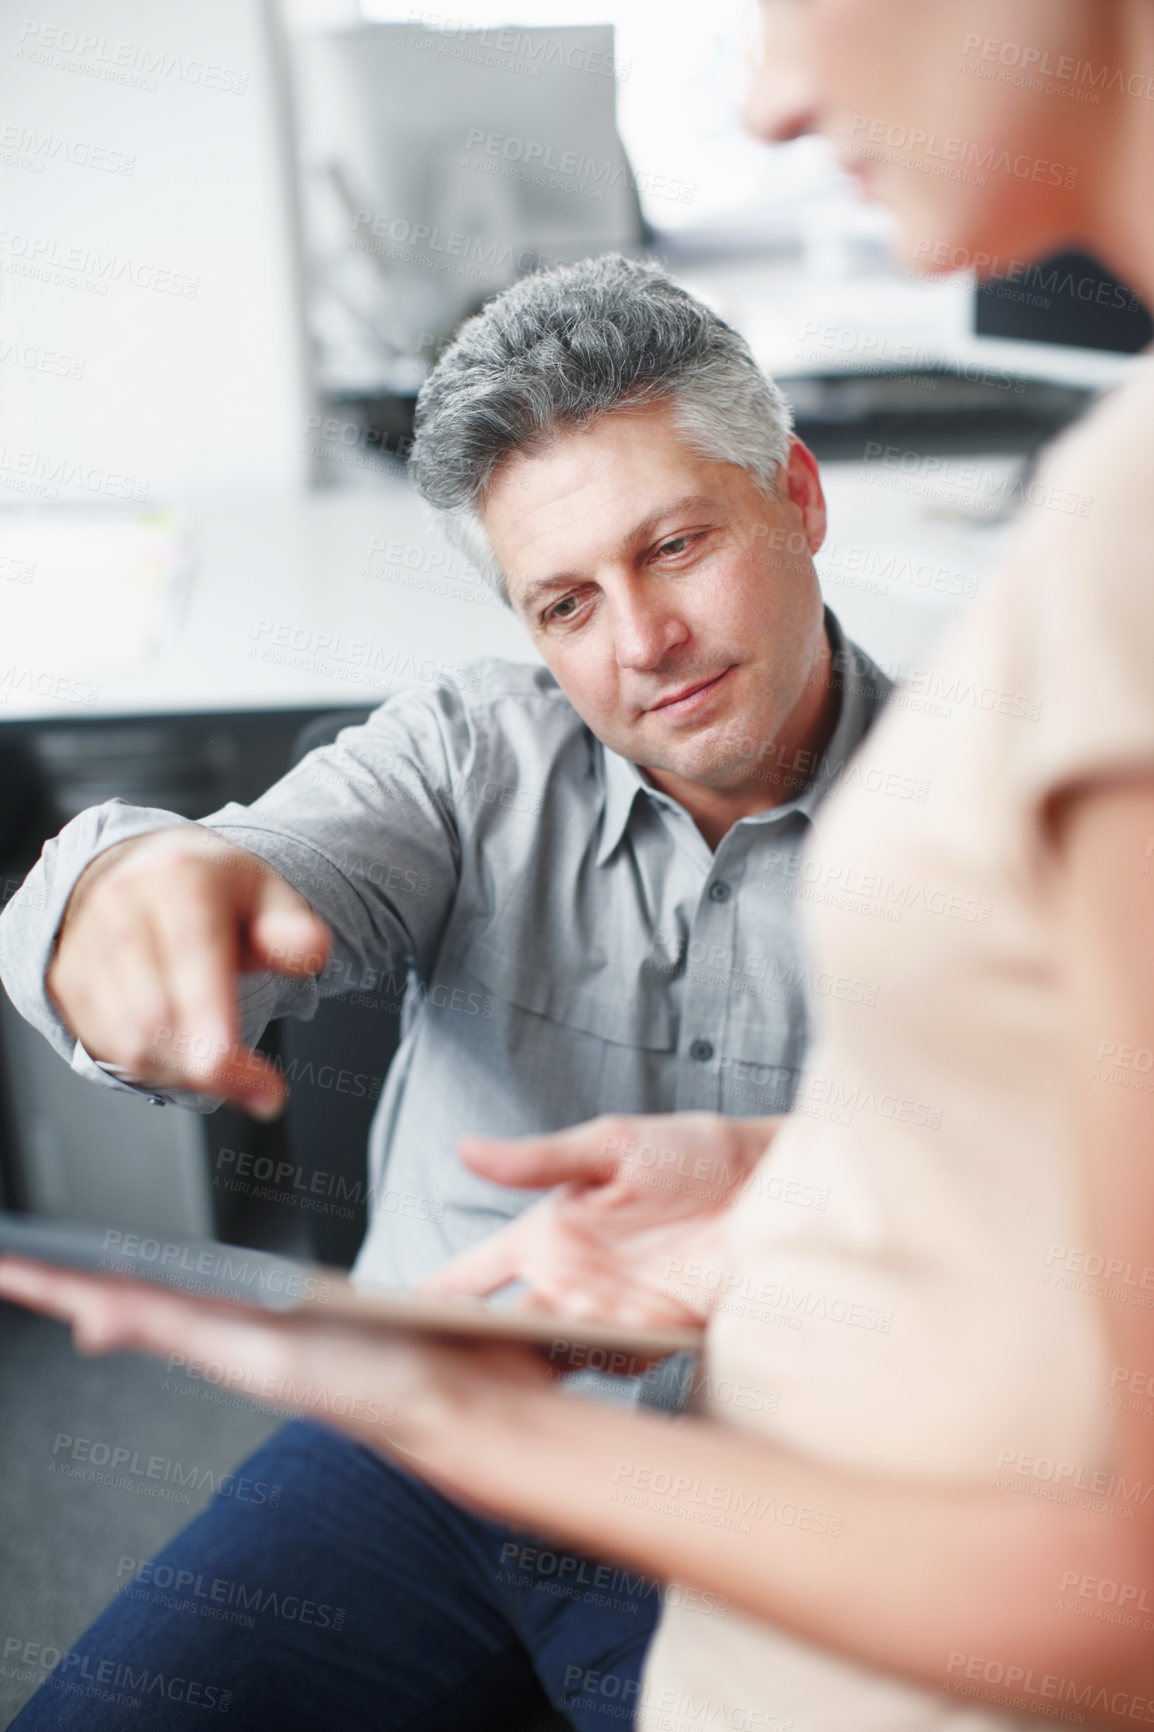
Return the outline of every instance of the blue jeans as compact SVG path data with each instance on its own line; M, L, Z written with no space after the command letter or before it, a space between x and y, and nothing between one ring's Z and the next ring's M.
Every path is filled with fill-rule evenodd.
M605 1732L632 1724L641 1665L661 1601L652 1582L585 1560L467 1512L368 1450L311 1421L292 1421L249 1458L207 1508L150 1563L135 1571L132 1559L117 1597L51 1673L12 1725L12 1732L82 1727L85 1732L207 1727L223 1713L228 1732L394 1732L511 1732L547 1696L581 1732Z

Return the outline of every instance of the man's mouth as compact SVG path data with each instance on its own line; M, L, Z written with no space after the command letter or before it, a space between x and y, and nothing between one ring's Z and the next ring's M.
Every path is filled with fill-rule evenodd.
M649 706L649 713L660 713L666 716L678 716L692 713L706 704L732 668L727 668L719 674L709 679L690 683L670 693L656 703Z

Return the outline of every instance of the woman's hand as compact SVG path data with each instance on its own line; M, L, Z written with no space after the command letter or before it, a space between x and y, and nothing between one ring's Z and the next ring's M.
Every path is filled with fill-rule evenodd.
M465 1139L461 1157L471 1169L503 1184L525 1188L558 1187L501 1232L462 1254L424 1284L426 1291L486 1295L517 1279L529 1287L526 1303L577 1318L617 1322L636 1327L705 1326L727 1264L725 1244L729 1211L782 1122L781 1118L734 1119L704 1112L644 1117L601 1117L563 1132L519 1139Z

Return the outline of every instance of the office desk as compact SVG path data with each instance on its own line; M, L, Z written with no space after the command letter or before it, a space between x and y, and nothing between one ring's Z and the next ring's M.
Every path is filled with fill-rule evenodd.
M320 709L371 704L398 690L451 678L463 663L480 656L538 659L520 625L433 527L403 474L382 468L368 486L286 498L203 499L180 506L190 557L158 642L122 665L74 640L67 644L66 602L52 591L51 573L28 586L37 632L0 644L0 734L6 725L230 712ZM832 605L887 669L915 665L929 653L943 627L979 586L1000 545L1001 529L981 496L950 506L902 476L884 476L879 466L836 463L824 467L830 514L829 555L820 561ZM968 582L935 587L915 577L924 566L961 572ZM125 611L125 637L130 636L132 598L123 596L108 605ZM1014 461L1001 456L985 466L992 473L1009 474ZM5 518L0 514L0 556L3 552Z
M514 620L466 565L426 523L423 508L404 478L382 470L372 490L192 501L179 507L190 555L159 644L128 665L109 665L108 655L90 656L77 644L61 650L56 623L59 600L48 587L35 597L36 575L28 589L37 613L37 634L0 647L0 723L36 720L369 704L401 687L426 682L478 655L525 655L527 647ZM122 595L114 604L130 611L132 598ZM5 518L0 514L0 554Z

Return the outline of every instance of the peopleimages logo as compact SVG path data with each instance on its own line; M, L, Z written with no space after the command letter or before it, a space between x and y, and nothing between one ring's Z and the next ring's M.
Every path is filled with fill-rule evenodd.
M1154 1726L1154 1702L1120 1691L1109 1693L1105 1688L983 1656L972 1656L956 1651L950 1654L943 1688L952 1693L1021 1708L1053 1718L1074 1719L1083 1723L1087 1713L1063 1711L1059 1704L1072 1704L1096 1717L1109 1714ZM1056 1705L1043 1709L1043 1702ZM978 1689L980 1683L993 1688Z
M232 1498L234 1502L278 1508L282 1485L227 1471L223 1473L216 1469L144 1452L121 1443L78 1437L61 1432L54 1439L51 1470L76 1478L97 1478L92 1469L107 1469L100 1482L143 1493L156 1485ZM74 1463L83 1471L70 1471Z
M143 1561L122 1555L117 1568L118 1591L130 1594L134 1586L156 1590L148 1595L131 1595L173 1609L189 1610L220 1621L241 1622L252 1628L256 1619L250 1614L264 1614L321 1628L342 1629L347 1610L304 1595L212 1575L154 1561ZM225 1618L225 1612L238 1613L239 1617ZM132 1582L122 1583L127 1574Z
M1078 168L1024 153L982 146L955 136L939 136L936 132L856 115L849 129L851 154L888 160L886 152L905 153L893 159L903 166L918 167L958 179L970 179L983 187L991 174L1003 174L1041 184L1071 188L1077 183Z
M189 299L197 298L200 279L151 262L80 245L70 245L56 238L0 228L0 264L7 273L27 276L105 296L110 284L128 284L134 287Z
M545 33L512 26L478 27L475 22L455 15L412 8L408 15L409 33L401 40L403 45L524 74L537 79L546 66L625 80L633 64L601 50L592 49L566 39L564 35L554 38Z
M7 1668L10 1660L45 1673L44 1686L62 1694L80 1695L139 1709L146 1695L226 1714L231 1703L231 1690L203 1680L156 1671L116 1658L68 1650L12 1635L5 1638L0 1659L0 1675L17 1676Z
M20 31L16 59L156 92L161 78L173 78L183 83L241 96L247 91L249 74L228 66L184 56L152 44L141 43L25 18Z
M1124 1512L1132 1516L1134 1506L1145 1505L1154 1493L1154 1484L1130 1479L1107 1468L1091 1467L1085 1464L1008 1449L1000 1451L995 1485L1011 1490L1032 1490L1031 1482L1065 1493L1079 1493L1120 1506L1131 1506Z
M486 172L505 172L512 177L595 198L603 198L605 190L623 183L633 191L674 202L692 203L697 184L644 170L634 171L624 158L600 160L590 154L572 149L560 150L550 142L527 139L481 128L471 128L467 134L463 166Z
M487 270L512 269L522 274L534 270L541 261L535 249L528 247L513 248L511 244L470 234L466 231L441 229L440 225L359 209L354 216L350 246L356 250L430 267L440 261L442 268L468 274L471 267L483 267Z
M331 1284L294 1267L271 1260L265 1263L259 1254L247 1256L241 1248L202 1246L165 1241L109 1228L104 1235L100 1268L117 1272L138 1273L140 1263L151 1265L154 1272L149 1279L169 1282L194 1291L198 1281L235 1283L255 1293L265 1293L299 1301L310 1300L327 1301L331 1294Z
M127 175L134 174L136 156L82 139L48 131L40 132L33 126L15 121L0 127L0 159L4 165L42 173L47 162L61 162L105 172Z
M1143 304L1134 290L1096 274L1076 273L1067 267L1047 261L1040 263L974 250L939 239L924 237L915 244L913 274L936 276L946 272L970 271L985 284L997 285L1003 296L1031 291L1038 305L1049 306L1056 296L1118 310L1137 311Z
M1045 89L1052 94L1076 94L1083 100L1099 102L1103 91L1149 100L1154 99L1154 75L1091 62L1069 55L1056 55L1048 48L970 33L964 38L962 70L994 77L998 68L1018 75L1013 81L1032 89Z

